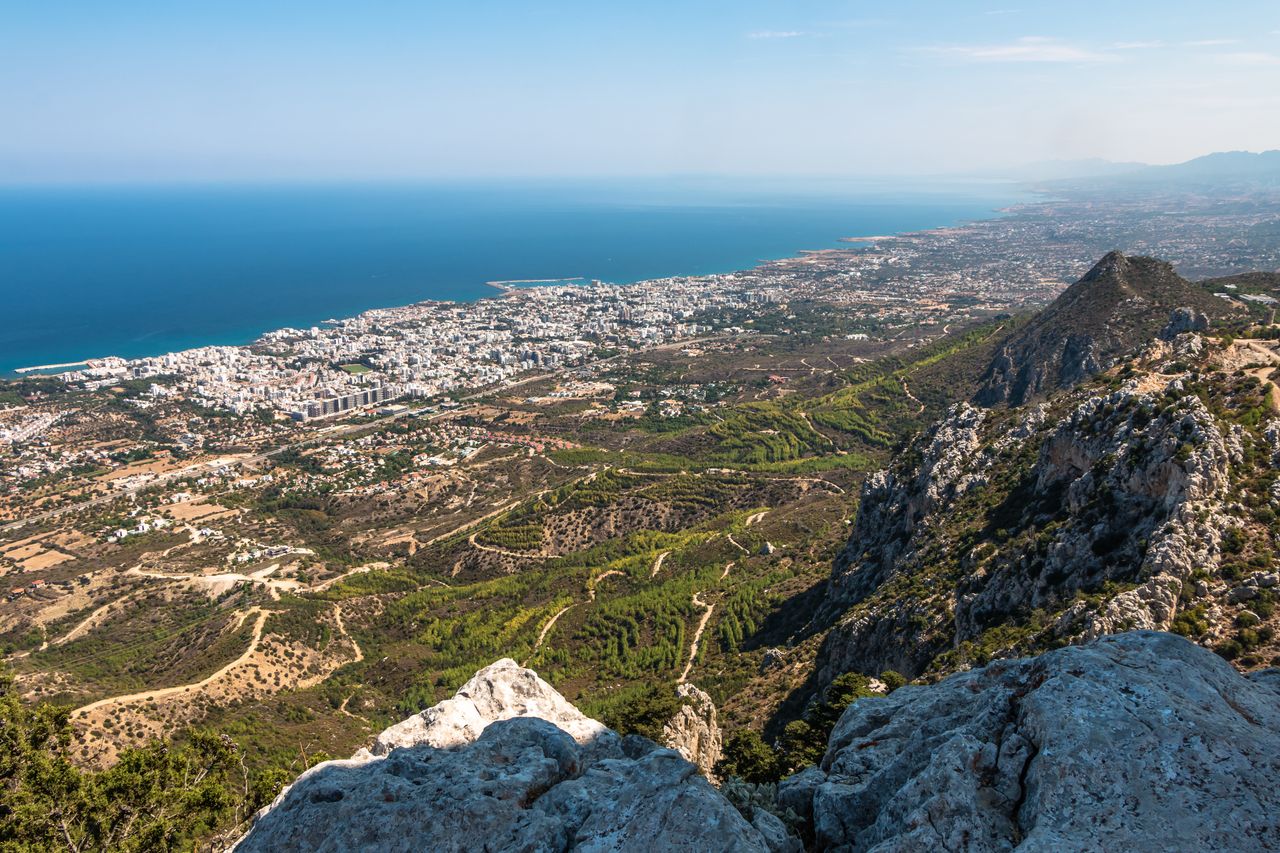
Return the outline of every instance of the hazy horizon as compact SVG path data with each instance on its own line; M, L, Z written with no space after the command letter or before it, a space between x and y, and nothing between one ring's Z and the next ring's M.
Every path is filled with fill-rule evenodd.
M481 0L463 6L378 0L353 8L288 0L264 5L237 0L201 9L130 0L106 6L74 1L7 9L0 33L0 108L8 126L0 142L0 183L349 181L737 176L822 177L994 175L1036 162L1096 158L1157 164L1180 162L1217 150L1280 148L1280 7L1255 0L1230 5L1084 2L1047 8L1003 7L993 2L714 2L619 8L577 0L537 5Z

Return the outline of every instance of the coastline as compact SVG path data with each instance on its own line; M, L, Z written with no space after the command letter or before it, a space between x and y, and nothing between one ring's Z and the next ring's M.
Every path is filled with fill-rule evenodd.
M1007 203L996 206L993 199L984 216L958 218L939 226L905 229L897 233L833 238L833 243L854 245L835 245L818 249L794 248L774 257L758 258L748 263L728 263L712 271L681 272L608 282L624 286L668 279L729 275L761 270L818 253L853 251L879 241L902 238L960 227L966 224L1005 217L1012 206L1023 202ZM168 354L210 347L250 347L275 331L333 322L329 320L317 322L302 321L262 329L249 336L243 332L214 336L185 345L146 351L139 354L121 355L105 353L83 359L0 370L0 381L12 380L34 374L57 375L61 368L81 367L91 362L114 358L129 360L160 357ZM516 291L554 286L584 286L590 279L586 276L488 280L478 284L480 288L498 292L483 293L467 298L446 297L408 300L364 307L353 313L342 315L344 319L352 319L370 311L392 309L415 304L456 302L465 304L487 299L502 299ZM975 199L975 207L985 203Z
M21 375L40 372L56 370L63 368L70 368L83 366L93 359L86 359L82 360L53 364L24 367L14 369L13 373Z

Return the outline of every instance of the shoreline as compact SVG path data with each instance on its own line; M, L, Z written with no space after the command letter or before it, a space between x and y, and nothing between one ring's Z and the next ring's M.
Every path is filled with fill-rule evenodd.
M446 299L432 299L416 300L390 305L371 306L347 317L319 322L323 324L339 322L361 316L370 311L393 309L423 303L474 302L486 299L502 299L518 291L559 284L578 287L589 280L585 276L555 278L492 280L483 282L482 286L499 292L466 300ZM45 371L58 371L62 368L82 367L90 362L116 358L127 361L162 357L169 354L208 347L252 347L268 334L290 326L262 330L248 341L232 342L210 341L189 346L141 355L123 356L108 354L75 361L0 370L0 383ZM831 253L855 251L863 246L837 245L821 249L795 249L782 257L758 259L748 266L738 265L730 269L701 273L679 273L621 282L606 282L622 287L670 278L695 278L718 275L727 275L762 270L770 266L804 258L815 253ZM966 219L935 227L905 231L887 235L835 237L836 244L869 244L879 241L906 238L955 228L976 222L1002 218L1010 213L1012 209L1025 203L1036 203L1029 201L991 209L990 215L976 219Z
M95 359L85 359L83 360L53 364L32 366L16 368L11 372L21 375L44 371L84 366L90 361Z

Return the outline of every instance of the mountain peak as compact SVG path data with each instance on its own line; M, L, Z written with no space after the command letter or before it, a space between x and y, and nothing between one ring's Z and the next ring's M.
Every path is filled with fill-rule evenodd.
M1189 308L1210 318L1227 316L1237 310L1179 276L1170 263L1146 256L1129 256L1114 250L1102 257L1090 270L1022 328L1012 333L1001 345L984 375L976 401L983 405L1017 404L1060 387L1069 387L1102 370L1156 336L1176 308Z
M1082 277L1081 281L1094 281L1109 275L1121 275L1130 267L1129 258L1122 252L1118 250L1112 250L1105 255Z

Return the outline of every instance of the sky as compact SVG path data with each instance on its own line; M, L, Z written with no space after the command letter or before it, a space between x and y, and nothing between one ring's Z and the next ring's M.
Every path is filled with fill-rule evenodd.
M1089 0L1046 2L739 0L458 0L347 0L89 0L0 1L0 183L293 180L689 175L916 175L998 171L1026 162L1084 158L1170 163L1218 150L1280 148L1280 2Z

